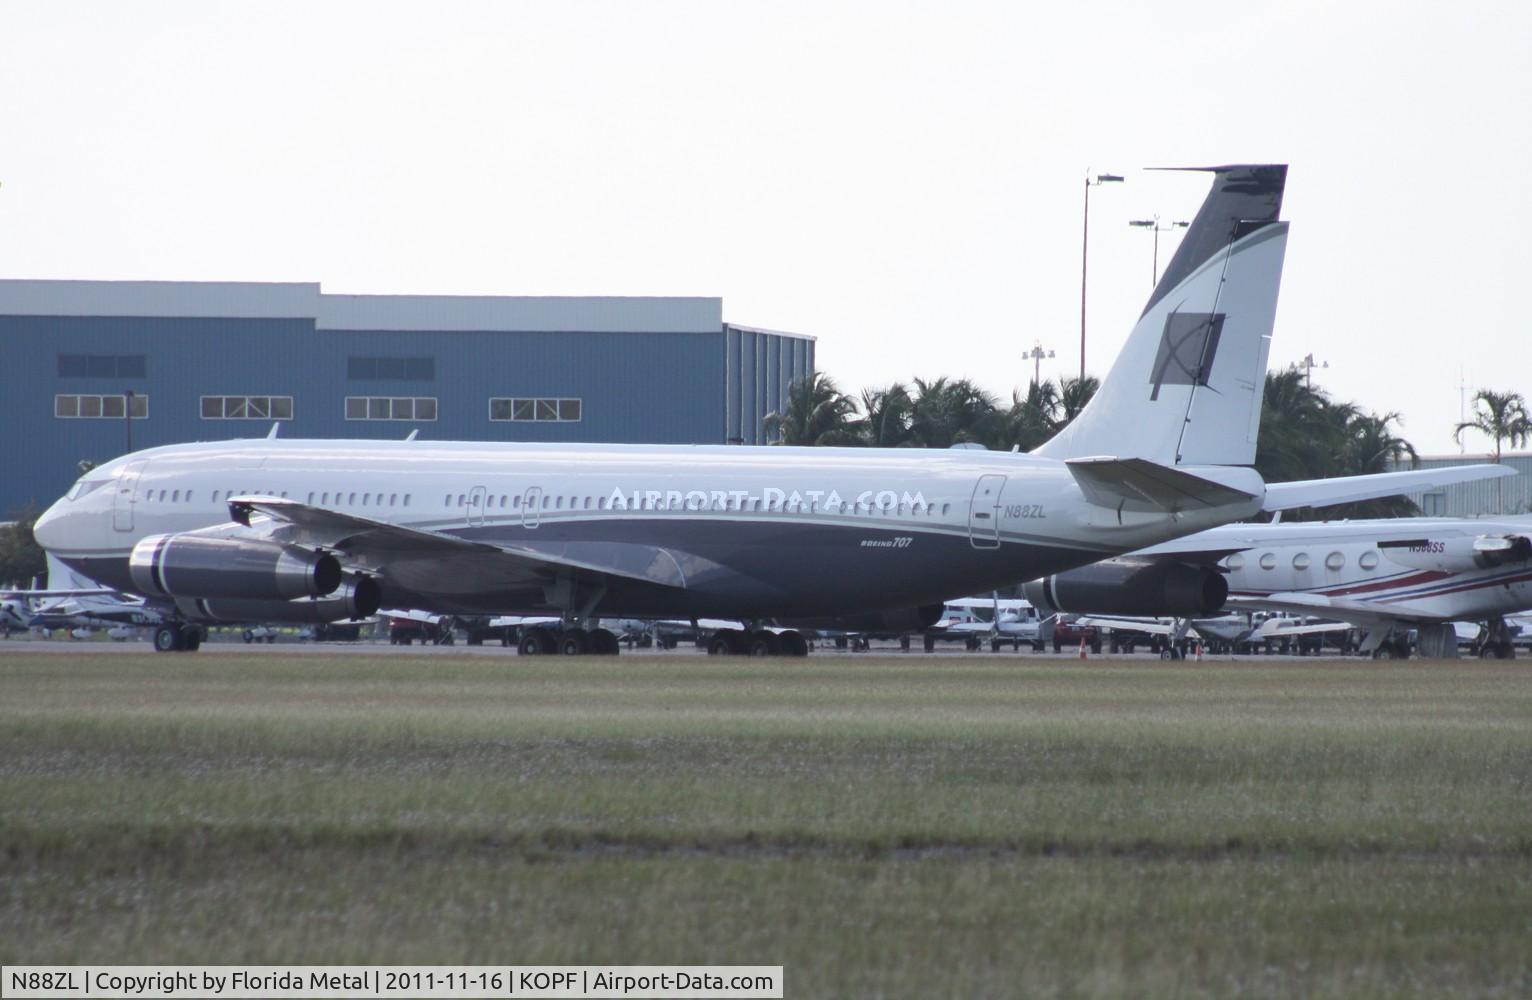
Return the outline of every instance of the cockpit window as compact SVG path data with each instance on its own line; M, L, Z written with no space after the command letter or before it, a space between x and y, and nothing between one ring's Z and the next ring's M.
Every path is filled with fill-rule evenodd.
M112 480L108 479L98 479L92 480L82 479L76 483L67 495L67 499L71 501L77 500L106 485Z

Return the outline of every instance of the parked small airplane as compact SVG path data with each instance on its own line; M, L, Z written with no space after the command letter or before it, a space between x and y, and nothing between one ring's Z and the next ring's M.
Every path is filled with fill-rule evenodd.
M306 622L368 616L384 605L447 614L551 614L560 627L526 632L522 652L615 653L618 638L599 621L611 617L738 619L745 628L721 630L731 652L805 654L804 634L765 625L908 631L933 624L945 599L1058 572L1268 510L1355 500L1454 481L1464 470L1433 470L1347 480L1267 485L1251 467L1288 228L1278 219L1287 168L1260 165L1211 167L1212 188L1095 398L1062 433L1030 455L968 450L781 448L269 439L176 445L129 454L90 471L34 525L39 543L93 579L140 594L172 617L154 635L162 651L196 648L204 623L226 621Z
M164 622L165 616L139 598L83 578L66 566L56 556L48 555L47 588L6 591L0 601L0 624L6 635L15 630L43 629L50 630L64 629L71 631L119 626L153 626Z
M1226 525L1114 559L1031 582L1023 590L1031 601L1049 608L1092 614L1133 614L1190 617L1228 609L1265 609L1326 618L1353 625L1364 632L1359 651L1384 658L1408 655L1407 630L1415 628L1422 657L1456 657L1458 645L1452 621L1482 622L1481 655L1506 658L1515 654L1506 616L1532 609L1532 517L1491 519L1408 518L1328 522Z

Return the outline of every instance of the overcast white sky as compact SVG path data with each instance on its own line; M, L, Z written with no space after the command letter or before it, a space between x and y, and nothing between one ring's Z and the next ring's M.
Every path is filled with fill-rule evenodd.
M1031 376L1021 353L1038 342L1058 353L1044 374L1072 373L1078 365L1082 184L1088 168L1128 177L1092 193L1088 369L1103 374L1150 291L1151 235L1126 226L1130 218L1188 219L1203 198L1204 177L1143 172L1143 166L1290 162L1285 215L1293 224L1271 363L1279 367L1311 353L1331 366L1314 377L1338 397L1405 415L1404 433L1424 452L1452 452L1460 383L1532 392L1526 293L1532 274L1528 164L1532 161L1532 4L1367 2L813 3L232 4L1 2L0 15L0 277L320 281L329 292L520 294L721 295L729 321L817 335L819 365L851 390L917 375L971 376L1004 396Z

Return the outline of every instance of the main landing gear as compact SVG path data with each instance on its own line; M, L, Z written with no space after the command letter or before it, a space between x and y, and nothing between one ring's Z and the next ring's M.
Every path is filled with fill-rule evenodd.
M707 650L710 655L746 655L754 657L782 656L803 657L808 655L808 641L796 630L775 631L759 628L754 630L726 629L717 630L708 641Z
M606 629L561 628L549 626L535 626L522 632L518 645L518 652L522 655L618 655L619 643L616 635Z
M153 635L154 648L159 652L196 652L207 634L201 626L169 622L157 626Z
M1515 657L1515 651L1512 634L1503 616L1496 616L1485 622L1476 643L1479 657L1483 659L1511 659Z

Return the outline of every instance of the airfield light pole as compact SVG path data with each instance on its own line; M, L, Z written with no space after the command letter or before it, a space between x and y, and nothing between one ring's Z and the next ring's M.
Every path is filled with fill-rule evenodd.
M1130 220L1128 226L1147 229L1154 233L1151 281L1151 288L1158 284L1158 237L1160 233L1189 227L1190 221L1174 221L1165 226L1160 225L1160 217L1156 214L1152 219L1142 220Z
M1040 362L1045 358L1055 358L1055 352L1051 350L1046 350L1041 347L1040 342L1035 342L1034 348L1029 351L1023 353L1023 357L1034 359L1034 385L1040 384Z
M1312 372L1314 368L1329 369L1329 361L1317 362L1312 352L1294 366L1305 369L1306 389L1312 390Z
M1123 182L1123 176L1108 174L1099 174L1092 178L1088 172L1085 179L1082 246L1081 318L1080 377L1085 377L1086 305L1087 270L1088 258L1088 228L1089 196L1092 187L1108 183Z

